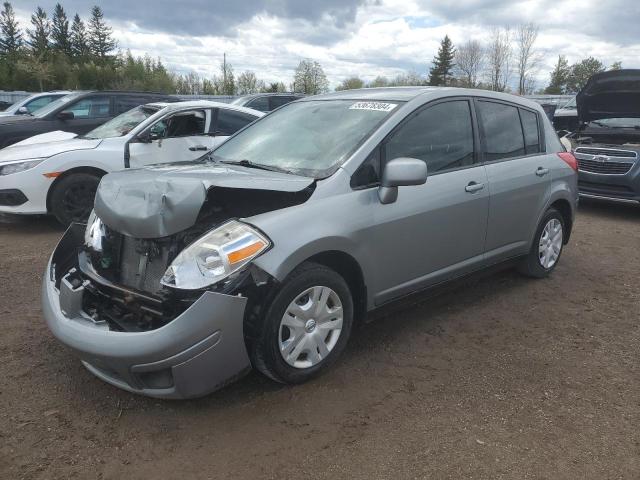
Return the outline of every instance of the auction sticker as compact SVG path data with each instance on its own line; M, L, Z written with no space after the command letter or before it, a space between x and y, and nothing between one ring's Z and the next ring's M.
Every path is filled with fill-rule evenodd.
M350 106L349 109L356 110L370 110L375 111L390 112L398 105L396 104L380 102L357 102Z

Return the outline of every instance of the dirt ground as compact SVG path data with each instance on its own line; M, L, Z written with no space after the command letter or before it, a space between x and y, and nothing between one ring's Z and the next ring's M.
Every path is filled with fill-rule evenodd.
M351 479L460 478L640 479L640 207L583 201L572 238L553 277L535 282L508 270L473 280L434 298L422 296L390 307L374 322L360 327L336 369L305 385L293 387L277 385L255 373L221 391L195 401L169 402L144 398L120 391L91 376L48 331L41 317L39 285L46 260L62 231L50 220L39 218L0 226L0 479L127 479L320 478Z

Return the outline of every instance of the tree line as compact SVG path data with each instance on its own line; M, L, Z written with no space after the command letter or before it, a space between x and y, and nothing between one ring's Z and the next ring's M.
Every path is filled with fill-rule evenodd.
M295 71L293 80L289 86L281 82L266 82L258 78L253 71L245 71L236 75L231 64L224 58L220 65L219 73L211 78L203 77L194 72L182 75L169 71L159 58L155 59L149 56L135 57L128 51L117 50L118 45L100 7L93 6L88 20L83 20L76 12L71 20L61 3L56 4L50 16L43 8L37 7L31 16L29 26L24 29L20 26L11 3L5 1L0 16L0 89L35 91L59 89L109 89L155 91L167 93L188 94L241 95L262 92L276 92L293 91L308 94L315 94L328 91L328 81L320 64L312 60L302 60Z
M542 63L543 54L535 47L539 32L539 28L534 22L518 25L515 29L508 27L494 29L486 43L472 38L456 48L448 35L444 37L434 58L426 78L415 72L400 74L394 78L378 77L368 83L356 75L343 80L336 90L369 87L413 85L452 86L484 89L503 92L508 91L523 95L536 93L549 94L576 94L593 74L607 70L606 66L599 60L593 57L588 57L570 65L565 56L560 55L556 65L550 76L549 84L544 88L537 88L535 79ZM621 62L616 62L607 69L613 70L622 68Z
M31 16L29 26L24 29L18 24L11 2L4 2L0 17L0 89L36 91L59 89L120 89L152 91L181 94L242 95L261 92L279 92L292 91L311 95L329 91L329 83L321 64L311 59L304 59L299 62L289 86L279 82L266 82L249 70L237 74L224 55L217 74L209 79L194 72L181 75L168 70L159 58L135 57L128 51L119 50L118 45L100 7L94 5L87 20L83 20L76 12L71 20L62 5L57 3L50 15L39 6ZM529 23L512 28L495 28L486 43L471 39L456 47L448 35L443 38L426 77L414 72L407 72L391 78L379 76L368 82L357 76L345 78L335 90L371 87L414 85L456 86L503 91L514 91L519 94L543 93L554 94L576 93L594 73L606 70L605 64L592 56L570 65L565 56L559 56L548 86L541 90L536 89L535 77L542 63L542 54L536 47L539 30L537 25ZM622 68L618 61L610 69Z

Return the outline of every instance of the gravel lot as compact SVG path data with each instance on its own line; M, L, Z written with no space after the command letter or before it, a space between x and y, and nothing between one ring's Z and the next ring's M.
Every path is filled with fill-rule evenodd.
M118 390L92 377L48 332L41 317L38 288L46 260L62 231L49 219L36 218L0 226L0 479L276 478L452 478L528 478L571 479L640 478L640 207L583 201L572 238L553 277L533 282L507 270L467 281L457 289L432 297L420 296L385 309L376 321L361 326L336 369L310 383L295 387L277 385L256 374L210 396L195 401L169 402L138 397Z

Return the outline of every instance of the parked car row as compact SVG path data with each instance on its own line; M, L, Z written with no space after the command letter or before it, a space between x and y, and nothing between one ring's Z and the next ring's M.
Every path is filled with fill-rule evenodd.
M79 356L86 368L104 381L129 391L160 398L186 398L206 395L255 368L277 382L303 383L331 366L345 348L356 322L373 309L410 294L500 263L514 263L527 276L544 277L555 269L571 233L578 194L575 157L565 151L540 105L508 94L462 89L418 87L353 90L295 100L250 123L219 145L192 138L194 133L216 133L223 115L251 112L238 106L159 104L141 106L78 139L60 141L66 158L79 158L111 145L114 162L125 168L103 176L96 190L94 208L86 223L72 223L52 255L42 283L44 317L53 334ZM200 144L189 161L157 163L172 137L181 139L171 157L180 159ZM50 172L45 166L54 156L14 176ZM38 143L5 149L43 148ZM186 134L170 137L172 128Z

